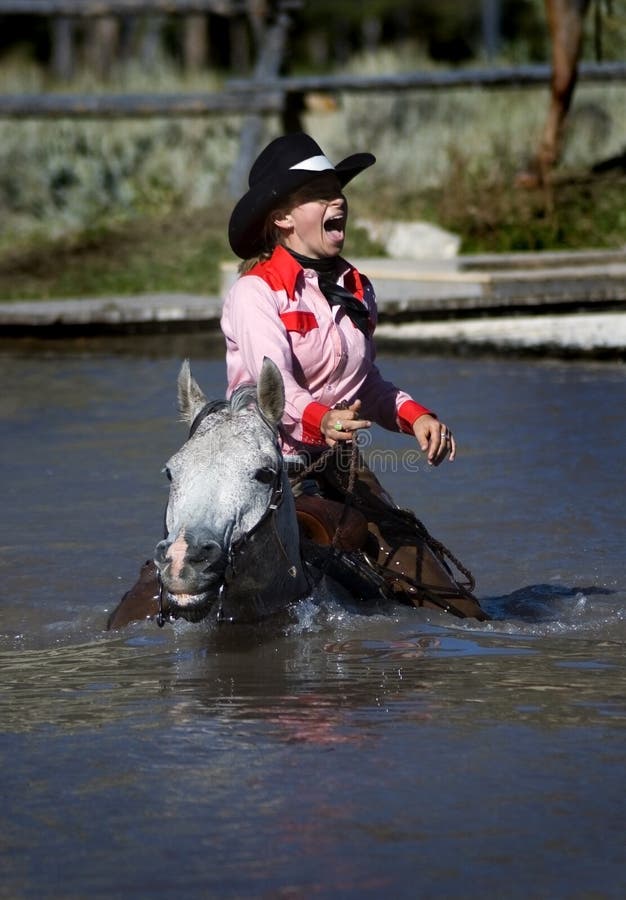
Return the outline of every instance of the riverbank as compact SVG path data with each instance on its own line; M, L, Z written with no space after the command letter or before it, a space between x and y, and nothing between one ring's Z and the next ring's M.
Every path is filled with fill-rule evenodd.
M380 315L377 342L441 348L447 350L481 349L619 358L626 356L626 250L503 254L458 256L452 260L423 261L371 258L356 260L357 266L371 277L376 286ZM0 328L4 337L39 337L43 339L110 334L175 333L202 330L217 332L223 295L236 275L236 264L228 262L221 265L222 282L219 296L184 293L149 293L132 296L5 302L0 305Z

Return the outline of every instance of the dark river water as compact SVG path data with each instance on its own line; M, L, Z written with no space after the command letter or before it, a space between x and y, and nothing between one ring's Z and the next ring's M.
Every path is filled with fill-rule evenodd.
M2 501L0 579L0 897L434 898L621 898L626 896L626 662L624 502L625 377L619 364L380 355L383 371L441 414L459 437L459 460L434 471L408 455L408 438L376 430L373 463L385 485L474 571L478 594L495 619L487 625L404 608L389 616L348 613L329 595L302 602L297 622L284 629L142 624L107 634L105 619L159 539L168 484L160 469L185 436L175 412L175 380L182 356L190 355L195 374L210 397L224 393L222 346L199 337L8 346L0 348Z

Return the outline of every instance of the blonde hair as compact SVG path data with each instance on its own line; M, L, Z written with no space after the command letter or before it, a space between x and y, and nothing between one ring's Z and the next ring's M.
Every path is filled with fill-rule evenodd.
M281 233L279 228L275 224L275 219L281 216L282 210L275 209L268 214L263 227L261 236L263 249L256 255L242 261L238 268L239 275L245 274L258 263L269 259L277 245L281 242Z

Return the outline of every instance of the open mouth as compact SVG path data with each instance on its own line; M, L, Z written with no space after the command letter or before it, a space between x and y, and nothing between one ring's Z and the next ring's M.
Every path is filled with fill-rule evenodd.
M324 223L324 230L328 233L332 233L343 234L345 227L345 216L341 215L337 215L327 219Z
M196 594L186 593L175 593L168 591L164 591L164 612L172 619L177 619L182 618L190 622L196 622L200 621L207 616L215 598L214 592L205 591Z

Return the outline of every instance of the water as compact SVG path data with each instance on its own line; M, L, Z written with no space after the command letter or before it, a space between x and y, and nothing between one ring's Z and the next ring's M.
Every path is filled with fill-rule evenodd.
M167 483L159 469L185 436L175 414L174 384L181 356L191 354L196 375L211 397L224 394L222 349L198 337L2 347L2 489L0 650L0 846L2 897L470 897L623 898L626 888L624 841L626 642L623 508L624 370L619 365L488 359L381 357L383 371L443 414L462 445L457 462L434 471L408 455L408 438L376 431L374 466L385 485L475 572L479 594L496 619L483 626L405 608L388 617L348 614L328 596L303 604L297 622L281 633L269 628L217 631L207 625L138 625L114 634L104 632L105 619L158 539Z

